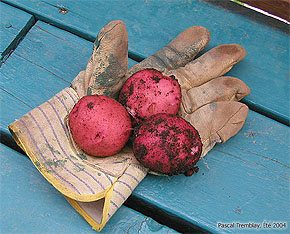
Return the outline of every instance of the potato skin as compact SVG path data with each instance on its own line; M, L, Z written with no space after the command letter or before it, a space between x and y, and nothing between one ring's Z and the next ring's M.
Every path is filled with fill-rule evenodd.
M171 77L165 76L157 70L153 69L145 69L135 73L127 80L122 89L119 96L119 102L124 105L129 114L132 116L133 121L133 125L139 124L144 120L155 114L162 113L174 114L175 115L177 114L180 106L181 100L181 90L178 82L173 76Z
M87 153L93 156L110 156L119 152L124 146L128 140L131 133L131 120L129 115L125 109L120 103L113 99L102 95L91 95L82 97L69 114L69 126L74 140L79 147Z
M198 168L194 166L199 160L202 150L202 143L198 131L189 123L181 117L163 113L157 114L151 117L142 123L134 133L133 148L134 155L141 164L152 171L172 176L173 175L184 174L188 176L192 175Z

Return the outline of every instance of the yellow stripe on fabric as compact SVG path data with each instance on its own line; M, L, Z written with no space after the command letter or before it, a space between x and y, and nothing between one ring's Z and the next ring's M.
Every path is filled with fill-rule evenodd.
M114 186L111 186L99 193L90 195L81 195L74 192L73 192L65 187L52 175L45 170L40 169L45 168L39 161L30 147L24 136L20 131L18 127L15 123L13 123L8 126L8 128L12 134L12 135L16 142L26 153L30 159L38 170L48 181L50 183L58 190L63 194L68 197L75 200L85 202L95 201L100 199L104 197L112 188Z
M68 201L76 210L92 227L93 229L97 231L101 231L108 221L109 220L109 216L108 215L110 203L112 196L115 184L115 182L107 192L105 196L105 201L103 211L103 215L102 220L100 224L91 217L79 204L76 200L70 198L65 196L65 197Z
M100 231L101 229L101 224L98 223L85 212L80 206L77 201L65 196L65 197L68 201L79 214L91 225L94 230Z
M101 224L101 229L103 228L109 219L108 213L109 215L110 202L112 198L113 194L114 186L115 188L116 183L118 180L111 186L111 187L108 191L106 195L105 200L103 211L103 216Z

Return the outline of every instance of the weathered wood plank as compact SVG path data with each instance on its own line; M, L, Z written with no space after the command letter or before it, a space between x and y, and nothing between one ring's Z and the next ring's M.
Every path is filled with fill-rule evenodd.
M217 147L203 160L199 162L200 172L192 177L177 176L173 178L149 176L141 183L133 193L130 202L142 209L140 200L148 207L155 207L154 212L150 211L152 216L160 211L166 211L159 217L164 223L171 215L178 223L187 222L188 226L183 228L192 229L195 225L213 232L224 232L229 230L217 229L217 222L259 222L263 219L270 221L283 221L289 218L289 166L289 128L254 112L250 111L249 117L243 130L236 136L225 144ZM7 106L6 121L1 127L5 127L16 118L20 117L30 109L37 106L51 97L64 87L68 86L70 82L80 70L84 69L91 52L92 44L69 33L46 24L42 22L38 22L8 59L0 70L1 74L2 100L1 108ZM134 63L130 61L130 66ZM235 229L230 231L240 231Z
M215 233L237 233L244 232L251 233L255 231L251 228L239 228L237 223L254 223L262 225L260 229L263 233L274 233L279 232L274 228L263 228L263 222L287 222L286 227L279 229L280 233L289 233L289 208L290 190L289 186L290 176L290 166L289 162L290 148L290 128L250 110L245 126L238 134L223 145L217 145L204 159L198 162L199 172L190 177L180 176L169 177L147 176L137 187L126 205L134 206L137 202L143 206L138 210L144 210L151 215L147 208L157 207L163 211L175 216L175 219L182 218L178 222L186 221L191 228L195 225ZM219 223L235 223L234 228L225 228L217 227ZM156 214L151 216L158 220L158 208Z
M1 209L0 218L0 227L1 233L96 233L79 214L75 211L58 191L44 179L29 160L6 146L0 144L0 158L1 162L0 166L1 194L0 205ZM110 220L102 231L102 233L114 234L125 233L155 233L159 234L168 233L177 233L177 232L156 222L150 218L143 215L129 208L122 206Z
M16 48L16 47L19 42L35 21L33 16L27 13L16 8L10 6L0 1L1 22L0 29L1 36L0 45L0 51L1 55L0 62L2 63L12 50Z
M193 25L199 25L207 27L211 31L212 37L208 49L221 44L238 43L242 45L248 53L246 59L229 74L240 78L250 86L252 93L244 101L254 110L289 125L289 29L287 24L273 20L276 28L260 23L269 20L266 16L237 5L232 7L239 10L231 11L224 8L220 1L202 1L195 0L185 1L169 1L165 0L155 1L95 1L35 0L31 1L23 0L6 0L4 1L33 13L41 19L70 31L88 39L93 40L102 26L112 20L120 19L126 23L129 36L129 48L132 56L145 58L163 47L185 29ZM210 4L215 2L215 5Z

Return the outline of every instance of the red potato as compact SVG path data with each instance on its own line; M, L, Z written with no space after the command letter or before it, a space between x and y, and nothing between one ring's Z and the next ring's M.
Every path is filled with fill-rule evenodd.
M171 176L173 175L184 174L190 176L199 169L195 166L199 159L202 151L202 145L200 137L197 130L189 123L181 117L163 113L153 116L142 123L134 133L133 148L134 155L143 166L150 169L151 171L164 174Z
M180 106L181 100L181 90L178 82L173 76L169 77L164 75L158 71L154 69L144 69L132 75L126 82L121 90L119 98L119 102L124 105L126 109L133 119L133 125L139 124L144 120L155 114L162 113L174 114L175 115L177 114Z
M87 153L93 156L109 156L118 153L124 146L128 140L131 133L131 119L124 107L120 103L113 99L102 95L92 95L81 98L69 114L69 126L74 140L79 147Z

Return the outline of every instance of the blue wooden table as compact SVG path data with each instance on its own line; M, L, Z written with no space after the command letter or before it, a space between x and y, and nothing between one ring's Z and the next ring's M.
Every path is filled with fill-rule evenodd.
M38 173L29 160L13 142L7 126L16 119L44 102L69 85L79 71L84 70L91 53L94 40L99 30L109 21L118 19L125 22L129 36L129 68L163 47L185 29L193 25L205 26L211 31L212 39L205 51L220 44L239 43L247 50L247 57L230 71L229 75L242 79L251 89L251 94L242 101L251 108L244 127L238 134L223 145L218 145L202 160L198 164L200 171L191 177L180 176L168 177L160 177L149 175L141 182L127 201L109 222L102 232L107 233L173 233L177 232L248 233L289 233L289 189L290 171L289 158L290 154L289 123L289 25L229 2L217 3L209 1L112 1L4 0L0 2L1 16L1 66L0 71L1 113L0 117L1 145L1 210L0 233L89 233L94 232L90 227L52 186ZM260 229L241 225L250 223L262 225ZM273 227L274 222L286 223L285 227ZM234 227L221 225L235 223Z

